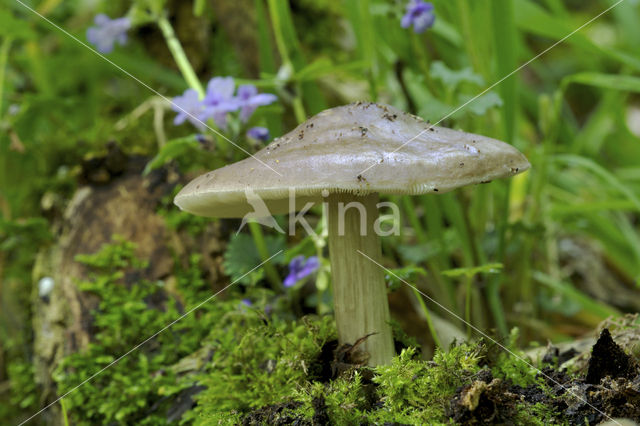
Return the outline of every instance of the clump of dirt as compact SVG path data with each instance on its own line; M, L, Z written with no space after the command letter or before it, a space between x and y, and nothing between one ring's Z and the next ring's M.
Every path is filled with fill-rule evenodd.
M555 403L552 398L539 387L535 385L523 387L514 384L509 380L503 380L499 378L494 378L492 372L487 369L482 369L472 383L459 389L453 398L447 415L457 423L468 424L482 424L486 423L509 424L519 423L517 419L521 416L522 404L533 404L540 403L551 406Z
M518 396L515 394L509 394L506 392L508 385L501 380L493 378L490 371L484 370L485 374L470 384L461 388L451 402L451 410L448 416L457 423L504 423L509 417L509 413L514 409Z
M338 347L338 340L336 339L325 342L317 359L311 365L310 364L308 378L313 381L318 381L322 383L327 383L334 378L334 372L332 367L335 357L335 352Z
M373 381L374 373L372 369L365 367L369 355L359 349L361 344L371 335L367 335L357 340L353 345L349 344L338 345L338 340L333 340L325 343L322 348L321 353L314 364L314 370L323 372L319 377L309 375L310 380L315 380L323 383L327 383L341 376L349 375L356 371L360 374L362 386L369 409L379 403L380 399L376 393L376 385ZM316 402L314 399L314 410L317 412L315 404ZM321 403L324 404L324 398Z
M623 350L613 339L609 330L604 328L593 348L589 359L587 373L584 379L574 379L565 385L566 391L564 398L568 407L564 412L570 424L584 424L586 418L590 423L603 421L615 417L622 417L640 421L640 370L636 361Z
M369 358L368 353L362 350L361 346L369 337L376 333L372 333L358 339L353 345L349 344L340 345L334 352L334 356L331 365L332 377L337 377L347 371L365 366Z
M515 385L508 380L502 380L494 377L488 369L481 370L472 382L458 390L452 400L448 415L454 422L467 424L494 423L514 424L521 415L523 404L529 406L539 403L556 421L573 425L594 424L613 418L626 418L640 421L640 369L634 359L615 343L609 331L606 327L593 347L588 363L588 371L584 377L570 377L565 370L560 368L558 360L568 357L552 348L545 358L556 361L554 366L546 367L537 376L540 383L523 387Z
M607 376L613 378L617 378L621 377L629 379L636 371L633 361L613 340L608 329L605 328L602 332L599 339L593 347L588 370L585 382L588 384L599 384L601 380Z
M359 339L353 345L349 344L338 345L338 340L332 340L328 341L322 346L320 354L308 368L308 376L309 380L323 383L327 383L338 377L345 372L365 366L368 360L368 354L360 349L361 344L371 335L367 335Z
M326 425L330 424L330 420L325 401L324 397L320 396L322 397L317 397L313 399L312 404L314 410L314 414L312 418L312 425Z

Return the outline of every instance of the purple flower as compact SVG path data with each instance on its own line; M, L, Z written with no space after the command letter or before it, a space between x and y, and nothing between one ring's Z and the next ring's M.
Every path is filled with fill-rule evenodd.
M201 131L205 129L203 122L202 115L205 107L203 103L199 98L198 92L194 89L187 89L182 96L173 97L171 108L178 113L174 120L174 125L181 125L186 119Z
M235 84L232 77L215 77L210 80L207 86L206 96L203 101L204 105L204 111L201 117L203 121L212 117L216 123L221 129L226 129L226 121L228 112L237 110L239 106L237 102L233 97L233 93L235 88Z
M258 94L256 86L250 85L243 85L238 88L237 95L237 101L240 108L241 108L240 117L243 122L247 122L249 118L258 106L269 105L278 99L274 94Z
M317 270L319 266L319 262L317 256L312 256L305 260L305 256L301 255L293 258L289 265L289 273L283 283L285 287L292 287L297 282L311 274Z
M200 130L204 130L205 126L202 122L212 118L220 129L226 130L227 124L227 113L241 109L240 118L245 123L258 106L270 104L278 98L272 94L258 94L255 86L249 85L240 86L234 97L235 85L233 77L214 77L208 83L205 98L200 100L197 92L193 89L188 89L180 96L173 98L172 109L179 113L174 120L175 125L181 124L187 119ZM269 139L269 133L266 128L254 127L247 132L248 137L265 141Z
M265 142L269 140L270 136L269 131L267 128L263 127L252 127L246 132L247 136L253 139L254 139Z
M252 302L247 298L241 300L241 305L242 305L246 307L250 307L252 306Z
M406 13L403 17L401 23L402 28L407 28L413 25L413 31L418 34L423 32L434 24L435 19L435 15L433 12L434 7L430 2L426 2L422 0L411 0L406 7Z
M86 38L91 44L95 45L97 50L102 53L110 53L113 49L116 42L123 46L127 41L127 32L131 27L131 20L127 17L116 18L112 20L106 14L97 14L94 19L95 26L87 29Z

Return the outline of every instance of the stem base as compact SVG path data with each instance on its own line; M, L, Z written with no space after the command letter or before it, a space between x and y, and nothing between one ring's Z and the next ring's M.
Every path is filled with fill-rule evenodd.
M368 364L372 366L390 363L391 359L395 353L393 343L388 304L387 291L382 268L358 252L358 250L377 262L381 262L381 248L379 236L374 232L374 224L378 217L377 204L379 199L377 194L362 196L355 196L351 194L330 194L328 198L328 212L329 246L332 274L334 305L338 334L340 344L352 344L371 333L375 333L367 338L361 347L370 354Z

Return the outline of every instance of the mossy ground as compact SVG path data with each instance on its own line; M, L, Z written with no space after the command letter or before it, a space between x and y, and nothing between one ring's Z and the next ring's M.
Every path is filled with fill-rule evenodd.
M609 324L616 338L626 343L618 347L606 329L585 362L573 364L571 371L559 369L566 355L552 350L536 364L516 349L517 329L503 347L484 341L455 344L447 351L437 350L432 360L424 361L417 346L405 337L396 343L401 350L390 364L372 369L363 366L363 354L358 351L358 345L338 347L334 322L330 316L307 316L295 320L269 292L256 292L251 305L242 302L239 292L203 305L122 359L117 358L140 343L140 336L150 335L189 311L208 296L208 289L197 273L198 256L193 257L190 267L177 273L177 284L169 289L163 282L129 281L144 264L134 257L134 245L119 239L95 254L78 258L96 272L91 279L78 283L80 289L96 294L102 300L93 317L94 341L81 352L68 355L60 365L55 378L60 396L105 367L109 367L63 399L69 421L74 424L185 424L206 425L229 424L426 424L442 423L581 424L598 422L609 416L640 418L640 381L636 350L637 322L634 317L620 324ZM28 370L15 366L11 378L17 403L28 404L36 397Z

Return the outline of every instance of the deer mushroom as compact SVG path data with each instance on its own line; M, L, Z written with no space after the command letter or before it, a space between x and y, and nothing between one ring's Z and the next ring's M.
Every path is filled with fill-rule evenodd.
M204 174L186 185L175 198L174 203L187 212L210 217L242 217L254 211L247 200L249 192L262 200L271 214L290 213L304 209L311 201L328 203L328 232L335 315L340 344L353 344L364 336L370 335L363 344L371 366L389 363L394 354L394 350L383 270L368 258L381 262L381 244L373 225L378 217L377 205L380 193L414 195L434 192L443 193L460 187L515 175L531 167L526 158L514 147L491 138L433 126L419 118L386 105L359 102L323 111L257 152L255 156Z

